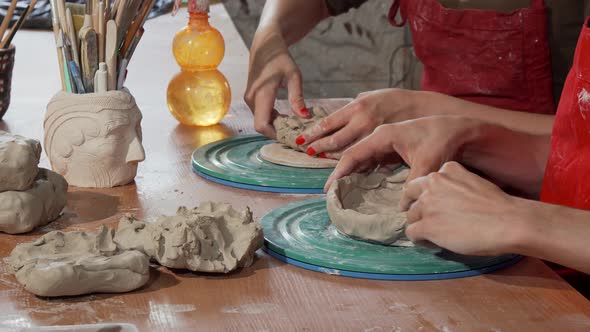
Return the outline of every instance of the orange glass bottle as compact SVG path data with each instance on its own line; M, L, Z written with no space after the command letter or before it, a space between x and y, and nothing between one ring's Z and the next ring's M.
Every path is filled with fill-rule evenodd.
M226 78L217 69L224 56L225 46L223 38L219 31L210 25L208 11L209 5L208 0L189 0L189 24L176 34L173 41L173 54L182 71L174 77L169 84L167 92L167 100L169 109L173 116L180 122L187 125L207 126L219 123L228 111L231 99L231 91Z

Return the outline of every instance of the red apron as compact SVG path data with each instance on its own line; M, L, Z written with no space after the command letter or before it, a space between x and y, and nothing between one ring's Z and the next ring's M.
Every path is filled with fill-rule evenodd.
M555 113L549 45L548 40L547 14L542 0L533 0L530 8L526 8L507 13L488 10L457 10L444 8L437 0L395 0L389 11L389 21L396 26L402 26L408 21L416 55L424 65L422 84L422 90L438 92L483 104L507 109L549 114ZM397 23L396 16L399 9L401 13L402 21Z
M551 150L546 168L541 197L541 201L583 209L590 210L590 153L590 19L587 19L579 38L572 67L566 80L555 121L551 141Z

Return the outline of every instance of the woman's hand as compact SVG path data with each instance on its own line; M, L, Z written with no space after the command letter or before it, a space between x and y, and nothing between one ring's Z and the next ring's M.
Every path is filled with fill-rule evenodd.
M362 93L353 101L339 110L326 117L315 126L302 133L297 140L303 144L309 144L308 153L312 155L324 153L328 158L339 159L344 149L371 134L378 126L388 123L401 121L413 118L413 99L417 93L409 90L393 89L385 89Z
M326 191L333 181L354 172L361 172L373 169L380 165L398 163L403 161L412 168L408 180L438 171L445 162L453 160L458 160L463 144L471 138L478 127L479 121L462 117L446 116L436 116L423 118L379 126L373 133L345 151L335 169L327 181L325 188Z
M413 241L429 241L439 246L460 254L490 256L508 253L511 244L516 242L517 229L515 220L522 219L522 211L514 198L505 193L498 187L492 183L468 171L456 162L449 162L444 164L440 171L415 179L407 184L400 205L403 211L407 210L408 225L406 229L406 236Z
M247 87L244 99L254 114L254 126L256 131L274 139L276 135L272 122L279 113L274 109L274 105L278 89L284 87L288 88L289 101L293 112L302 117L309 117L310 113L305 106L303 97L301 72L289 53L287 45L278 31L278 27L269 26L257 31L251 49Z

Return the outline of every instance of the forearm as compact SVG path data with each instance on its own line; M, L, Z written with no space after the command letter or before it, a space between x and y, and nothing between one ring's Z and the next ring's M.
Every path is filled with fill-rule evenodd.
M471 102L435 92L421 91L414 91L415 96L411 98L414 102L414 107L415 116L450 115L464 116L497 124L514 130L537 135L551 134L553 124L554 116L550 115L535 114L501 109L481 104Z
M507 245L507 251L535 257L557 263L590 274L590 247L587 240L590 236L590 211L581 210L534 201L514 198L518 211L516 216L515 225L511 230L513 235Z
M263 10L258 28L258 31L265 31L270 30L280 34L284 41L289 46L298 41L306 35L322 20L330 16L324 0L267 0Z
M491 178L499 185L514 188L530 197L537 198L540 192L550 148L550 134L534 135L515 131L499 125L487 123L483 121L474 120L474 124L463 137L461 152L458 157L459 161L466 165L479 170Z

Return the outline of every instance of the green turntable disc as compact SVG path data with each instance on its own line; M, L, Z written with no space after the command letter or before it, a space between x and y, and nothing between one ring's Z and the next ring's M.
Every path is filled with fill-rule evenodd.
M267 252L273 256L289 263L309 269L327 273L354 277L391 280L424 280L453 278L471 276L489 272L516 263L521 257L517 255L506 255L498 257L481 257L460 255L445 250L422 247L392 247L356 240L341 234L331 223L327 212L325 199L313 199L290 204L272 211L262 218Z
M268 162L260 158L258 152L262 146L274 141L260 135L249 135L234 137L205 145L193 152L192 159L193 170L198 174L210 180L227 185L241 188L265 191L291 193L317 194L322 193L325 182L333 169L319 169L299 168L279 165Z

